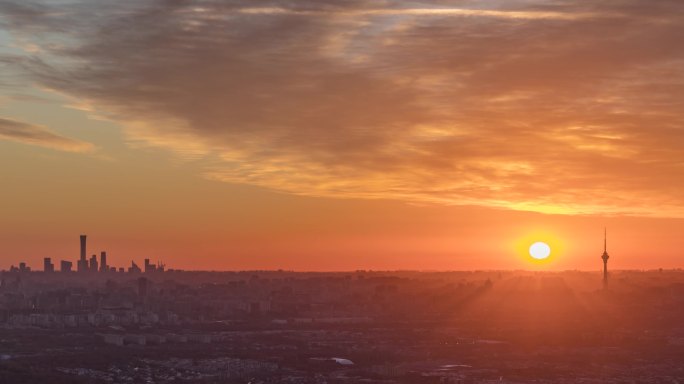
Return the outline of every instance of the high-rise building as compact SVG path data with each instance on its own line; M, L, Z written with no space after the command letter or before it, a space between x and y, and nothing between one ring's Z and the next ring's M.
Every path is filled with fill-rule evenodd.
M144 269L145 273L157 272L156 271L156 267L155 265L150 263L150 259L145 259L144 262Z
M604 288L607 287L608 281L608 274L607 265L609 257L608 253L607 252L607 232L605 228L604 231L604 251L601 257L603 261L603 284Z
M88 271L89 267L88 266L88 262L86 258L86 235L80 235L80 258L78 261L77 266L77 270L80 272L84 272Z
M109 267L107 264L107 255L105 251L102 251L100 254L100 271L103 272L107 272L109 271Z
M72 265L73 265L71 261L62 260L60 263L60 271L63 272L71 272L72 270Z
M89 269L92 272L97 272L98 270L98 264L97 257L94 253L90 258Z
M140 273L141 271L141 270L137 264L135 262L131 261L131 267L129 267L128 272L131 273Z
M77 262L77 271L80 272L84 272L88 271L88 261L85 259L79 259Z
M54 265L51 261L51 258L47 257L45 258L44 259L44 272L48 272L49 273L54 272Z
M87 236L85 235L80 235L80 259L86 259L86 242Z

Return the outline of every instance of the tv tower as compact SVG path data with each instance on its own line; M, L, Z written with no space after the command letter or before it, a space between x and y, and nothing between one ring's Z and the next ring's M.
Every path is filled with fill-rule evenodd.
M607 265L609 257L609 256L607 252L607 232L605 228L604 229L604 251L601 257L603 261L603 284L604 288L606 288L608 283L608 274Z

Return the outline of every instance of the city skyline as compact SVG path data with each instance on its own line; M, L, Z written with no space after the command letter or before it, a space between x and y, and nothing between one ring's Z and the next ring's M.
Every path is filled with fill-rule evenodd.
M47 257L43 258L43 267L42 272L65 272L69 273L73 272L84 273L151 273L164 272L166 265L161 261L151 262L149 258L144 259L143 268L139 267L135 260L131 260L129 267L116 267L108 263L107 255L107 251L100 251L99 256L95 253L88 258L87 243L87 235L79 235L80 245L80 255L75 264L69 260L59 260L60 269L56 269L51 257ZM547 243L541 242L537 242L531 246L529 250L530 256L540 261L550 257L551 250ZM604 228L604 246L601 258L603 262L603 282L604 288L607 287L608 279L608 271L607 264L609 257L607 251L607 228ZM29 266L27 263L22 261L16 266L12 264L9 270L11 272L26 272L37 271ZM541 256L536 255L532 248L540 244L546 249ZM173 268L168 271L174 271ZM413 271L421 271L417 269Z
M122 273L126 272L136 274L143 273L155 273L164 272L166 265L159 261L152 263L148 257L144 259L143 268L140 268L134 260L131 260L130 267L118 267L107 264L107 251L100 251L99 262L96 254L92 254L91 258L87 258L87 235L80 235L80 256L76 262L76 270L73 269L74 262L67 260L59 260L59 272L98 273ZM543 242L536 242L530 246L529 251L530 256L538 261L544 261L551 255L551 249L549 245ZM604 234L603 253L601 256L603 263L603 276L602 278L604 290L608 285L609 274L608 269L608 262L609 256L607 250L607 228L604 228ZM53 273L58 271L50 256L43 259L43 268L42 272ZM13 265L9 269L10 272L31 272L32 268L24 262L20 262L18 267ZM540 244L544 249L540 255L532 249ZM169 271L183 271L179 270L169 269Z
M43 268L41 272L53 273L56 272L70 273L72 272L94 274L92 273L155 273L164 272L166 267L161 261L151 262L149 258L144 258L144 263L142 268L132 259L128 267L117 267L108 263L107 255L107 251L100 251L99 254L95 253L88 257L87 242L87 235L79 235L80 244L79 251L79 256L76 260L76 264L72 261L63 259L59 260L60 269L56 269L52 257L47 257L43 258ZM27 272L36 271L23 261L17 266L13 265L9 268L9 272Z

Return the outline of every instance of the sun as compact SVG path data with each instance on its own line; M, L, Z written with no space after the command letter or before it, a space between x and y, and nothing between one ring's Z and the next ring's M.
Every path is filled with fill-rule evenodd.
M532 244L529 248L529 253L531 257L538 260L542 260L548 258L551 253L551 249L549 245L544 242L539 241Z
M515 256L520 266L524 268L532 267L537 268L548 268L559 263L563 263L568 251L568 244L562 239L562 234L548 228L538 227L527 227L525 228L520 228L520 232L511 237L511 239L507 246L510 250L515 252L511 256Z

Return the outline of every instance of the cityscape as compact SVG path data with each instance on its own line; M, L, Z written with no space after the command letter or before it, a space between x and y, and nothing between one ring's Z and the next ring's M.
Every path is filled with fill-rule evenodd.
M88 260L87 255L87 235L80 235L80 257L76 263L77 268L75 272L84 273L122 273L126 272L131 273L138 273L143 272L147 273L164 272L165 265L159 262L152 264L149 259L145 259L142 270L133 260L127 270L124 266L118 268L108 265L106 251L100 251L99 263L96 254L93 254ZM50 257L43 258L43 272L49 273L56 272L55 265ZM66 273L73 272L73 261L61 260L59 272ZM13 265L10 268L9 272L30 272L31 268L24 262L20 262L18 267Z
M684 384L684 0L370 0L0 0L0 384Z
M471 383L677 383L684 375L679 359L684 349L684 270L607 271L607 247L596 261L604 266L603 272L465 271L437 272L360 270L349 272L238 271L230 272L165 270L162 264L145 263L144 270L133 265L126 271L108 266L104 251L98 264L94 256L85 263L86 237L81 235L80 270L55 271L47 258L44 271L32 271L26 266L1 272L0 302L0 382L23 383Z

